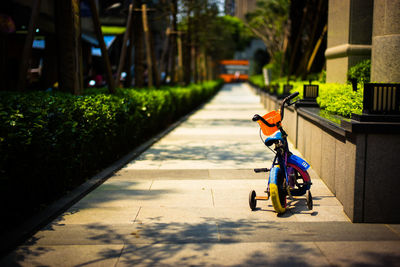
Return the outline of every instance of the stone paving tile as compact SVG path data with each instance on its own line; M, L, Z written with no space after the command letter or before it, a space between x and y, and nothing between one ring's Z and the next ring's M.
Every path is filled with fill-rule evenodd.
M199 207L193 208L190 204L191 201L188 201L188 206L171 206L163 207L148 205L141 207L140 211L137 216L135 220L136 224L146 224L162 223L166 224L171 223L192 224L215 223L215 218L217 214L217 210L212 207Z
M140 243L151 243L151 240L139 239L137 227L133 222L126 224L113 224L105 222L101 223L73 224L65 224L61 218L58 218L57 220L51 223L37 233L24 244L27 246L42 246L65 245L105 245L109 244Z
M156 199L163 195L170 193L170 191L165 189L153 190L149 191L153 181L149 180L131 182L123 181L123 182L119 179L114 181L112 180L107 183L102 185L99 190L94 190L83 198L72 207L77 208L121 207L137 206L148 200Z
M218 227L221 239L221 242L261 242L265 241L272 242L318 242L327 241L331 242L336 241L394 241L399 242L400 238L394 236L391 232L382 225L368 224L352 224L348 222L338 222L334 221L316 222L282 221L278 220L262 222L255 222L243 220L226 220L218 223Z
M261 242L259 243L241 243L219 244L204 243L192 244L166 244L138 245L130 245L125 247L117 266L219 266L319 266L330 266L325 257L320 253L318 247L312 243L279 243Z
M177 128L171 132L135 160L126 166L125 169L219 169L252 168L270 163L273 155L259 140L259 125L250 120L255 113L264 113L258 97L251 92L247 85L241 86L232 85L223 90L210 102L191 116Z
M126 206L114 207L81 207L75 206L70 209L62 215L61 214L63 224L101 224L106 222L108 224L127 224L133 222L140 208L139 206L125 205Z
M274 155L267 151L259 141L255 142L248 142L247 140L242 142L236 139L232 140L202 140L196 139L192 141L180 138L170 142L161 142L157 144L131 163L127 165L124 169L149 169L166 168L167 165L170 170L175 163L176 169L180 169L184 168L189 169L202 169L206 168L211 169L218 168L216 169L242 168L245 166L250 169L259 166L269 166ZM206 141L207 147L203 148ZM228 164L231 167L223 167Z
M400 224L387 224L386 226L394 233L398 235L400 238Z
M230 180L237 179L244 180L248 179L259 180L265 180L266 174L264 173L256 173L251 169L209 169L209 175L210 179L221 179Z
M251 125L254 127L248 127L247 122L245 123L241 122L238 126L234 127L227 125L223 126L205 125L200 125L196 128L188 127L183 126L176 129L175 131L171 132L171 137L177 136L186 137L186 136L190 137L196 135L202 136L202 139L207 139L208 136L220 136L221 139L228 135L233 136L245 136L250 139L252 137L257 133L257 129L255 124ZM209 127L203 127L205 126L211 126Z
M292 213L288 212L282 215L278 215L274 210L272 204L269 202L262 202L258 204L256 211L251 211L247 203L247 207L235 207L233 204L231 207L221 206L223 207L218 206L215 208L216 212L215 218L218 224L222 222L222 223L231 222L253 223L257 223L274 222L278 220L281 222L297 222L298 220L296 217L292 216ZM235 227L235 224L232 224L232 227Z
M125 168L125 169L117 173L119 179L124 180L140 181L142 180L146 181L147 180L182 180L180 179L187 180L193 180L194 178L202 180L210 179L210 170L206 169L171 169L167 170L153 169L129 169ZM151 181L149 182L147 183L152 183ZM114 180L114 178L110 180Z
M387 241L371 242L360 241L356 242L317 242L316 244L318 247L328 260L331 266L400 266L400 241Z
M171 221L163 222L163 221L148 223L143 223L139 221L139 222L133 224L134 229L130 234L135 236L135 239L130 238L126 243L132 244L167 243L214 243L219 241L219 234L217 225L213 221L207 222L195 222L197 223Z
M58 266L62 267L79 266L105 266L103 267L115 266L119 260L120 255L125 245L114 245L108 244L106 245L67 245L45 246L22 246L6 258L1 261L1 266ZM18 265L14 264L18 261Z
M346 215L343 211L343 206L315 206L314 204L313 210L309 210L305 204L301 206L299 205L290 208L290 212L294 215L292 216L298 220L296 221L309 222L333 222L333 221L337 222L341 221L346 222L350 222L349 218Z
M125 189L126 190L132 189L141 190L146 190L150 189L152 182L147 180L137 179L139 177L128 176L122 177L118 174L115 174L112 179L109 179L102 184L98 187L97 186L96 191L108 191Z

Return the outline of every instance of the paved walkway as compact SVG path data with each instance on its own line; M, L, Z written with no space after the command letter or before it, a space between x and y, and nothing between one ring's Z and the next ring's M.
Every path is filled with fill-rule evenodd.
M400 266L400 225L364 224L352 224L343 212L341 205L311 169L310 173L313 182L314 210L310 212L306 207L304 198L300 197L291 202L289 212L282 216L277 216L269 202L259 203L257 211L251 212L248 205L248 192L254 188L260 196L265 188L265 174L256 174L251 170L256 167L268 167L273 155L259 140L257 124L250 120L255 113L262 114L266 112L259 103L259 99L248 85L226 85L213 100L191 116L183 123L93 191L0 262L0 266L193 266L208 266L212 265L241 266L259 265L264 266Z

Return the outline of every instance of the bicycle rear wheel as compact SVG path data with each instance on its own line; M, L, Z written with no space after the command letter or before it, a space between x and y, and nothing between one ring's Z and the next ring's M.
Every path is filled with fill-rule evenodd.
M287 193L285 189L284 188L284 181L283 176L281 170L277 167L273 167L270 173L270 177L269 182L270 180L269 188L270 192L270 196L274 209L278 214L283 214L286 210L286 197Z
M292 189L291 187L291 192L292 196L301 196L305 194L307 190L309 190L311 186L311 182L310 177L307 171L303 171L300 167L294 164L290 163L288 163L288 169L291 168L293 177L292 178L294 183L294 187Z

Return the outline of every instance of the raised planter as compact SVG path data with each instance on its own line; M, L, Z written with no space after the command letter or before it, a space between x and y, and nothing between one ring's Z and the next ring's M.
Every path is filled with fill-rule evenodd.
M400 215L398 211L400 181L400 165L397 158L400 151L400 123L394 120L373 122L372 121L342 120L340 125L319 116L319 108L299 105L288 107L285 111L285 118L283 125L291 141L307 160L332 192L342 204L344 211L353 222L400 223ZM277 109L280 105L280 101L277 97L260 91L261 100L267 110Z
M300 100L297 106L302 105L300 106L307 107L319 107L316 100L319 94L319 87L318 85L314 85L310 83L311 84L305 84L303 87L303 99Z

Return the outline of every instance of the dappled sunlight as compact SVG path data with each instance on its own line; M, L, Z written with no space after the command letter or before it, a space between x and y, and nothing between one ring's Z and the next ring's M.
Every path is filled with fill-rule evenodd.
M235 143L231 143L228 145L211 145L206 148L202 145L190 144L167 144L152 148L140 157L137 161L143 160L158 161L177 160L175 159L186 160L204 160L209 159L210 155L212 155L212 159L216 162L220 160L222 161L226 160L239 161L253 161L253 160L261 157L266 160L271 160L273 155L268 155L266 156L260 155L260 151L254 151L245 144L239 142Z
M189 223L183 222L173 222L164 223L159 216L147 217L146 222L136 222L131 224L119 225L90 224L78 226L60 228L58 234L54 233L53 238L65 236L66 232L75 236L74 241L83 244L78 247L71 244L69 238L59 239L50 246L45 243L38 241L30 247L21 247L7 258L9 262L17 262L23 259L27 262L33 263L37 259L52 259L52 263L63 264L64 258L57 259L53 258L63 249L65 255L74 255L80 249L86 252L91 251L90 257L77 257L77 267L92 263L98 263L119 258L117 266L134 265L152 266L157 265L175 266L180 265L203 265L224 264L242 266L249 263L265 265L267 263L273 266L296 264L307 266L313 265L313 261L318 262L318 266L327 260L320 250L329 251L328 247L335 244L331 240L348 245L350 240L365 238L370 232L382 231L381 238L390 231L379 225L366 225L362 227L345 222L287 222L271 221L257 222L245 219L234 220L226 218L201 217L202 221ZM380 254L370 250L363 252L356 249L356 253L366 260L370 259L371 266L377 263L372 257ZM387 252L385 262L392 263L399 259L394 252L394 247ZM363 263L358 257L351 261L348 257L345 261L351 264ZM368 240L373 240L377 237L370 236ZM396 245L387 240L386 244ZM47 262L38 260L42 265ZM69 259L72 263L75 259Z

